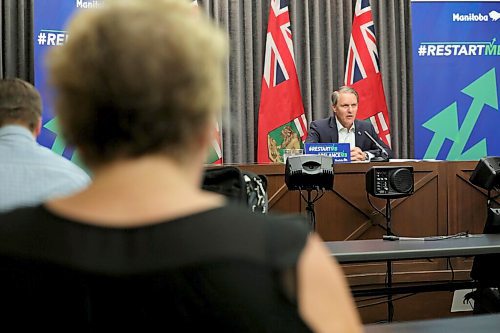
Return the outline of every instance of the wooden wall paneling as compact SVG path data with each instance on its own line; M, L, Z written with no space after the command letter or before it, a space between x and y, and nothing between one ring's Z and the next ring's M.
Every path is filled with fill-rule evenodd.
M487 215L487 209L486 205L487 199L487 191L475 186L469 182L470 175L477 165L478 161L465 161L463 162L447 163L449 183L448 189L449 195L448 207L449 213L448 226L449 224L449 234L454 234L467 231L474 234L482 233ZM454 271L468 276L474 257L468 257L464 258L452 258L450 262Z
M365 174L374 164L340 164L335 166L334 193L328 193L316 203L316 209L317 231L325 241L380 238L385 232L380 225L385 227L386 221L382 215L371 207L367 199L365 181ZM406 163L385 163L376 165L409 165L414 167L415 173L415 193L411 196L404 198L391 200L392 214L392 227L394 233L406 236L416 236L445 234L447 230L446 187L446 176L443 170L445 165L441 163L419 162L408 162ZM371 197L372 203L378 208L385 213L386 200Z
M448 192L449 198L448 203L449 216L448 221L450 234L467 231L471 233L482 233L487 212L486 206L487 196L487 192L473 185L469 181L470 175L477 165L477 161L468 161L459 163L447 163L448 173Z
M317 231L322 238L327 241L357 239L363 235L367 229L372 228L369 215L368 203L366 199L365 182L365 175L367 168L367 164L339 164L334 166L334 188L333 192L328 192L315 204Z

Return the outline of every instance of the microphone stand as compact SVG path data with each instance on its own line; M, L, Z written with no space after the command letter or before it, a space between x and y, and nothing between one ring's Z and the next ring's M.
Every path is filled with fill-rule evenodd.
M371 160L369 161L376 162L388 162L389 160L389 155L383 146L378 143L366 130L364 132L367 137L377 146L377 148L381 150L381 152L382 156L378 156L371 158Z

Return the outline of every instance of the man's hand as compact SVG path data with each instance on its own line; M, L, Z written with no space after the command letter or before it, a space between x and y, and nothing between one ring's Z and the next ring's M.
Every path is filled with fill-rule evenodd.
M351 154L351 161L365 161L366 159L366 153L362 151L359 147L353 147L350 152Z

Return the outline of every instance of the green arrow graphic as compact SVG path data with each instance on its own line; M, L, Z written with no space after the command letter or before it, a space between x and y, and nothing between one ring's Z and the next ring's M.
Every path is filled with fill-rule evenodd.
M427 121L422 126L434 132L435 133L424 155L424 159L434 159L437 157L446 137L454 142L457 139L459 131L458 122L458 114L457 103L455 102L446 108Z
M43 126L55 134L56 136L55 140L51 148L54 152L60 155L62 155L65 149L66 145L60 134L60 131L57 119L57 117L55 117L48 122Z
M48 122L43 126L53 133L56 135L55 141L50 149L61 156L66 148L66 142L62 138L60 131L60 126L59 128L57 117L55 117ZM90 172L85 165L81 159L77 151L74 151L71 158L71 161L83 169L90 174Z
M90 169L88 169L88 168L82 160L77 150L75 150L71 158L71 161L75 164L81 168L90 176L92 175L92 173Z
M461 155L461 160L476 160L487 155L487 146L486 139L483 139L480 141L468 150L462 154Z
M447 157L447 160L454 160L465 159L462 153L482 110L484 105L488 105L498 110L498 102L496 80L495 67L476 80L462 90L462 92L472 97L473 100L465 118L459 131L458 137L453 144ZM483 155L474 157L474 159L485 156L488 151L481 151ZM474 148L473 146L475 152L479 153L478 148ZM480 145L477 147L484 147L487 145ZM468 151L467 156L472 156Z

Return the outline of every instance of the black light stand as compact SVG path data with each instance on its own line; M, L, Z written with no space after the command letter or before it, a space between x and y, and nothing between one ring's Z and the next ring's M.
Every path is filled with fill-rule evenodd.
M320 189L318 188L314 189L310 188L299 189L302 198L306 203L306 214L308 223L310 227L311 231L316 231L316 223L315 212L314 203L320 199L324 194L324 190L320 195ZM314 191L318 192L316 196L313 200L312 196L312 192ZM307 191L307 199L304 195L302 191Z
M388 236L392 236L393 235L392 231L391 222L391 210L392 212L390 200L388 197L386 200L386 212L385 216L386 220L386 233Z
M310 188L307 192L308 196L306 201L307 203L306 209L308 222L311 228L311 230L315 231L316 229L316 223L314 207L314 201L311 200L311 194L312 190Z
M387 282L388 294L387 298L388 302L388 322L392 322L394 313L393 297L391 287L392 289L392 261L388 259L386 263L387 269ZM391 224L391 205L390 198L386 198L386 212L385 216L386 222L386 232L387 236L393 236Z
M391 199L404 197L412 195L414 191L414 186L413 167L405 166L391 167L393 166L381 166L379 167L372 167L366 174L366 189L368 201L372 207L385 217L386 223L386 227L382 227L386 232L387 237L394 236L391 224ZM387 281L386 285L388 292L387 297L388 313L387 322L393 322L394 310L392 288L392 261L387 259ZM373 205L370 199L369 194L379 198L386 198L385 214Z

